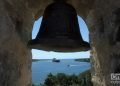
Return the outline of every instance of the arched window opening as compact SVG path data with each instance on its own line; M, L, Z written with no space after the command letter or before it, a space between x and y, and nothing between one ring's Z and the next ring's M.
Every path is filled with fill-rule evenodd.
M80 52L66 53L52 52L54 51L49 52L40 50L32 49L32 57L33 61L32 65L32 77L33 83L38 83L36 84L43 83L49 73L55 74L60 73L61 73L61 72L69 75L74 74L72 73L78 74L86 70L90 69L90 63L78 62L77 63L77 59L79 61L80 58L90 58L90 51L84 52ZM89 32L87 27L83 19L79 16L78 17L79 24L80 30L80 32L82 36L83 40L89 42ZM42 17L41 17L36 21L35 22L33 28L32 35L32 39L36 39L35 38L37 35L40 28L41 23L42 19ZM55 58L59 60L61 61L59 62L52 62L53 58ZM40 62L34 62L34 61L38 61L36 60L40 60Z

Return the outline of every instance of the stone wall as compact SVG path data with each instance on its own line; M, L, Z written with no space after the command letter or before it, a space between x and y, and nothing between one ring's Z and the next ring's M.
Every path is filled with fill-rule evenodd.
M31 61L32 57L31 55L31 51L27 46L28 40L32 39L31 38L31 34L32 30L33 22L41 16L42 16L44 10L47 5L53 2L52 0L1 0L0 3L0 55L0 86L31 86ZM110 74L113 73L120 72L120 67L119 69L120 63L120 45L119 41L120 41L119 35L120 29L120 2L119 0L113 1L115 0L68 0L68 3L72 4L76 9L78 14L79 15L85 20L89 28L90 34L90 41L92 50L91 51L92 74L93 77L92 80L94 82L94 86L112 86L112 84L110 84Z
M120 2L119 0L113 1L115 0L96 0L95 2L94 9L90 11L90 12L87 18L87 22L89 26L90 34L91 47L92 47L91 55L92 69L92 77L93 75L92 81L94 82L94 86L119 86L110 83L111 81L111 73L120 73L120 67L119 69L120 63L120 40L119 42L120 37L119 33L120 29Z
M0 86L31 86L31 53L30 49L28 49L26 45L27 45L27 41L31 38L31 33L33 21L33 18L27 7L26 7L24 2L21 2L17 0L16 1L14 0L1 0L0 3Z

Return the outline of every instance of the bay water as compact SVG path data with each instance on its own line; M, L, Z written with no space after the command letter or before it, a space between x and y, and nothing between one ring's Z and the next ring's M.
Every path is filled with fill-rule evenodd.
M46 79L48 74L50 73L55 74L60 73L64 73L69 75L76 74L76 75L80 74L80 73L85 71L86 70L90 69L91 68L90 63L86 62L80 62L76 61L73 59L64 59L60 60L60 62L52 62L52 60L45 60L32 62L32 83L38 84L43 83L44 83L45 79Z

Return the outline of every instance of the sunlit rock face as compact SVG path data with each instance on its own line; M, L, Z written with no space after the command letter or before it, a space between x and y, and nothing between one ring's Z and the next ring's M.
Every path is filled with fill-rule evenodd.
M47 5L53 2L52 0L1 0L0 3L0 55L0 86L31 86L31 54L30 50L27 46L28 40L32 39L31 38L31 34L32 30L33 22L41 16L43 15L44 10ZM92 74L93 78L92 79L94 86L110 86L114 85L110 83L111 80L110 75L112 73L119 73L120 71L119 67L120 65L120 40L119 36L120 28L120 0L68 0L67 2L72 5L74 6L77 11L78 15L80 15L86 22L88 26L90 33L90 42L92 50L91 51Z

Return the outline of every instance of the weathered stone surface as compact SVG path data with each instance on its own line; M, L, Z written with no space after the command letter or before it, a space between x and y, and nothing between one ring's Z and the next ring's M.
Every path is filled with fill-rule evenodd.
M31 35L33 22L41 16L42 16L44 10L47 5L53 2L52 0L1 0L0 3L0 55L0 86L31 86L31 54L30 49L27 48L27 41L31 39ZM72 0L68 0L68 3L72 4L76 9L79 16L80 15L85 20L89 28L90 34L90 41L92 49L91 52L92 72L94 86L113 86L110 82L110 74L113 72L119 72L120 56L120 45L119 38L120 20L120 0Z
M120 2L119 0L113 1L115 0L96 0L95 2L95 6L93 10L89 13L87 20L87 22L89 26L90 34L90 38L92 49L92 54L91 58L92 62L92 68L93 74L92 72L93 77L92 79L94 83L94 86L117 86L110 83L111 79L111 73L119 72L119 70L118 66L120 63L120 55L119 57L120 51L120 42L116 40L116 37L120 35L117 35L117 33L119 30L119 25L120 27L119 20L119 16L120 18L118 11L116 15L116 11L117 9L117 12L120 7ZM118 23L114 22L117 21Z
M21 4L18 2L12 2L16 0L10 1L1 0L0 3L0 86L29 86L27 85L31 84L31 54L30 49L27 48L27 42L31 37L30 32L31 34L32 25L33 21L32 16L28 9L25 5L26 4Z

